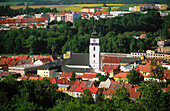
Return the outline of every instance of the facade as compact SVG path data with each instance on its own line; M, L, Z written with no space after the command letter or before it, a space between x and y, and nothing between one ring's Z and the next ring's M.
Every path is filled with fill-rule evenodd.
M170 53L170 46L166 46L164 47L158 47L157 51L158 49L158 52L165 53Z
M92 37L90 39L89 54L89 62L91 67L95 70L100 70L100 47L98 33L96 31L96 27L94 24L93 32L92 33Z
M155 4L155 6L159 7L159 10L167 10L168 7L167 4Z
M98 12L102 12L102 8L100 7L83 7L82 9L81 7L81 12L87 12L85 13L92 12L94 13Z
M73 13L72 14L68 13L66 14L65 15L65 22L70 21L71 22L75 22L75 20L79 18L80 16L81 18L81 14L77 14Z
M168 55L164 55L164 60L167 60L165 61L170 62L170 54L166 54Z
M112 77L114 78L116 82L120 82L121 84L121 82L126 83L128 83L128 81L126 77L129 72L121 72L116 75Z
M149 50L147 50L145 54L145 52L131 52L131 56L137 58L141 58L139 57L143 56L147 58L152 58L155 59L153 58L158 59L162 59L165 57L163 56L167 54L165 53L155 53L155 51Z

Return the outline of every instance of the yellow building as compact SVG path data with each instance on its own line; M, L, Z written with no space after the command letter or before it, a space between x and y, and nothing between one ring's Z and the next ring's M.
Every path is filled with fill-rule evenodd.
M156 4L154 5L159 7L159 10L167 10L168 7L167 4Z
M70 86L69 85L57 84L59 88L58 87L58 91L61 91L65 93L68 93L68 90Z
M72 53L71 51L67 51L66 54L63 55L64 60L65 59L69 59Z
M167 62L170 62L170 54L166 55L164 55L164 60L167 60Z
M128 73L129 75L129 72L121 72L119 73L114 76L113 77L116 82L122 82L126 84L128 83L128 81L126 77Z
M141 11L141 6L134 6L134 11Z
M89 8L81 8L81 12L85 12L88 13L89 12Z

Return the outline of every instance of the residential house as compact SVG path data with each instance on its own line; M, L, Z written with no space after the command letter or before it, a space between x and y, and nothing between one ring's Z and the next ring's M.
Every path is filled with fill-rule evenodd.
M79 97L83 94L83 90L88 89L92 94L92 98L93 96L94 100L96 100L98 91L99 89L98 88L86 87L77 86L73 91L73 97Z
M109 76L110 78L114 76L112 75L114 75L120 72L119 66L120 67L119 65L105 65L102 67L102 71L106 72L105 73L105 74L109 74Z
M128 83L128 81L126 77L128 73L129 75L129 72L121 72L113 76L113 78L116 82L120 82L121 84L121 82L126 83Z
M68 13L66 14L65 15L65 22L69 21L72 22L74 22L79 19L77 18L80 18L81 16L81 14L71 13L72 14Z
M47 63L51 62L51 59L49 58L44 58L42 59L36 60L34 63L34 65L45 65Z
M64 84L72 86L68 83L72 82L70 81L66 78L61 78L63 79L57 79L57 84Z
M108 98L111 99L113 93L115 93L115 89L108 89L104 91L103 92L104 98Z
M159 10L167 10L168 7L167 4L156 4L154 5L159 7Z
M122 57L111 57L105 56L102 62L101 63L101 67L103 67L105 65L119 65L120 62Z
M57 73L59 68L57 64L53 63L48 63L48 64L41 66L40 65L37 71L37 75L41 76L42 77L53 77L57 75L59 73ZM59 74L58 76L60 76Z
M93 81L95 80L98 81L99 79L99 78L98 74L94 73L85 73L82 75L76 75L75 77L78 79L82 78L80 79L84 80L88 80Z
M62 72L61 76L60 74L60 79L65 78L70 79L72 75L73 72Z
M61 91L65 93L68 93L68 90L70 86L69 85L57 84L58 86L58 91Z
M147 37L147 35L145 34L141 34L139 38L142 39L146 39Z
M98 87L98 88L102 88L109 89L109 88L111 84L111 82L109 78L105 81L101 82L100 83Z

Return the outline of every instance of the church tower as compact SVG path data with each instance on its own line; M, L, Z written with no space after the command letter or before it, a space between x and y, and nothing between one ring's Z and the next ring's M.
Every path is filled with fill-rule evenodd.
M100 70L100 47L98 33L96 31L96 25L94 22L94 25L92 35L90 39L89 54L89 62L91 66L94 70Z

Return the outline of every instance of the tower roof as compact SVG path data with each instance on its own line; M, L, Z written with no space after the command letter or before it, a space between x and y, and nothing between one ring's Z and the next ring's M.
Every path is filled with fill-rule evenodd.
M91 38L98 38L98 32L96 30L96 22L94 22L94 25L92 34Z

